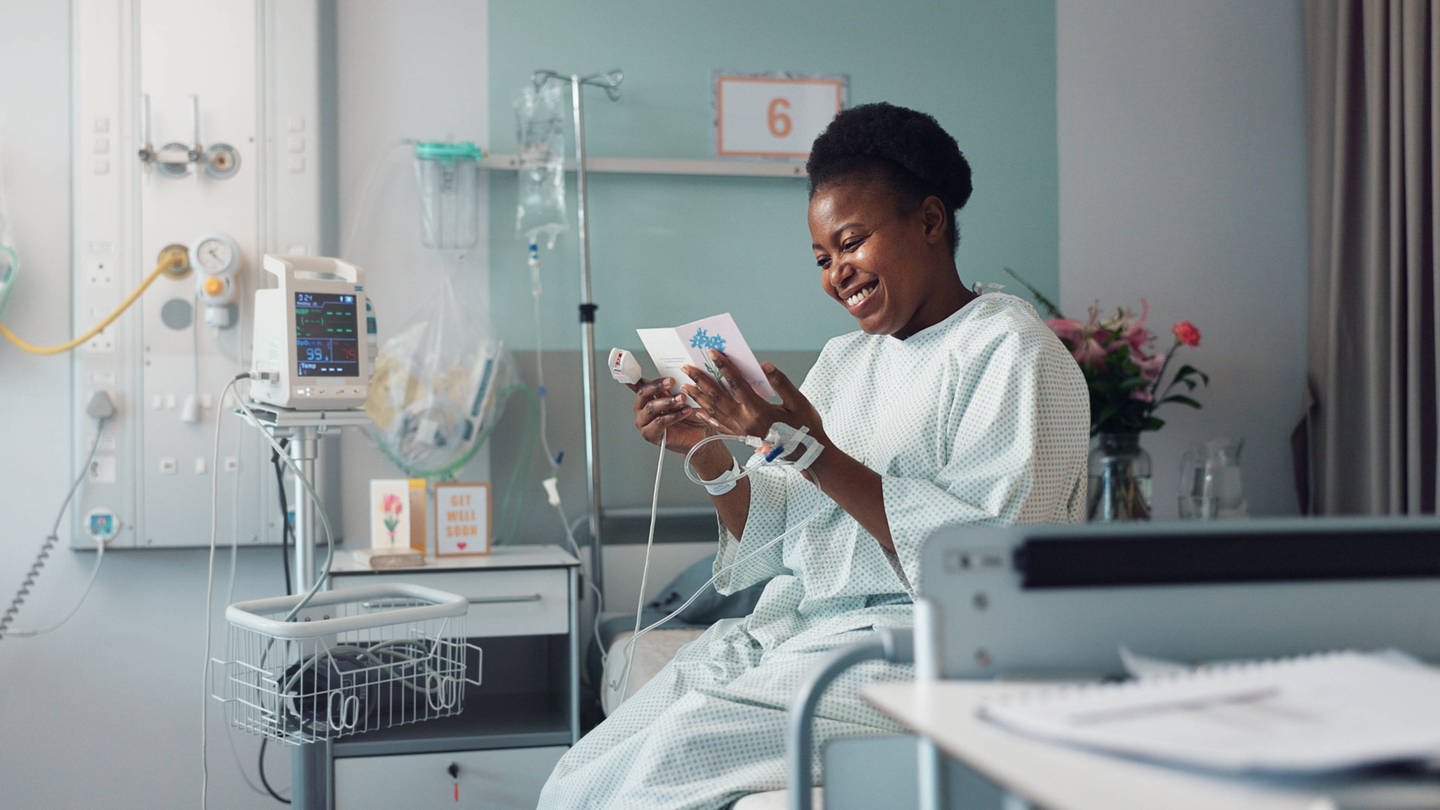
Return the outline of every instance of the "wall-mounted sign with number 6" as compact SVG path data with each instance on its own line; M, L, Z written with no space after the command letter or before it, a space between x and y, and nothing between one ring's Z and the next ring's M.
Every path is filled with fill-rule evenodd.
M806 158L814 139L845 105L849 79L844 76L805 76L783 73L761 74L730 74L716 72L714 85L717 156L724 157Z

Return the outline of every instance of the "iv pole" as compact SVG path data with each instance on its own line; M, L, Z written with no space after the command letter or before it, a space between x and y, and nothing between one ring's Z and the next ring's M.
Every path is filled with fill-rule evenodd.
M576 74L565 75L549 70L537 70L532 75L532 81L537 89L552 79L570 83L575 133L577 192L577 218L580 264L580 292L579 317L582 333L582 364L586 466L588 490L588 520L591 537L591 576L602 594L604 585L601 533L601 487L598 448L598 426L594 323L597 306L591 299L591 275L588 236L585 146L583 123L583 86L588 85L602 87L611 101L618 101L623 71L615 70L583 76Z

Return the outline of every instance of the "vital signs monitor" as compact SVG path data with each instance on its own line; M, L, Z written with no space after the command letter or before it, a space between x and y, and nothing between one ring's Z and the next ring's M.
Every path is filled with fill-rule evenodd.
M371 370L366 345L366 308L362 269L336 258L264 255L263 268L277 278L278 288L258 290L255 295L252 374L250 397L257 402L298 410L321 410L359 407L366 401Z

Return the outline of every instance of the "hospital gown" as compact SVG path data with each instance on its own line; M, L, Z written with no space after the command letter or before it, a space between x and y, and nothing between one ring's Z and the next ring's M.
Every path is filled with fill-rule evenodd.
M1070 355L1024 300L992 292L976 299L944 321L903 340L854 332L829 341L801 388L820 414L831 442L882 476L885 509L896 552L888 552L847 513L791 469L766 467L751 473L750 507L742 538L721 530L716 570L753 555L716 581L726 593L768 580L751 616L717 622L561 759L543 791L541 808L643 808L647 810L725 807L745 794L782 788L785 781L785 720L797 687L825 653L882 627L911 626L921 543L939 525L1079 521L1083 513L1089 418L1086 384ZM817 744L841 736L897 730L858 697L860 686L880 680L909 679L911 667L874 662L852 669L833 684L822 701L815 730ZM791 535L762 551L764 545L787 531Z

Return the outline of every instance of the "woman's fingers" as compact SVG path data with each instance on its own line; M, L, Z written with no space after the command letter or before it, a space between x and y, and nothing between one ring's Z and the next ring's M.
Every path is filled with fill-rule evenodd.
M640 409L641 413L653 419L674 413L686 413L689 409L683 395L673 395L654 398L645 403Z
M691 388L707 398L714 398L726 396L725 389L705 370L686 365L681 369L690 377L692 382L691 386L684 386L681 388Z
M647 381L642 379L630 387L636 392L636 407L648 400L666 393L673 384L673 380L670 377Z
M802 402L808 402L804 396L785 374L772 364L767 362L761 367L772 387L780 397L784 405L788 408L793 408Z
M721 374L730 394L736 399L752 407L764 403L764 399L753 389L740 370L729 357L720 351L711 350L709 355Z

